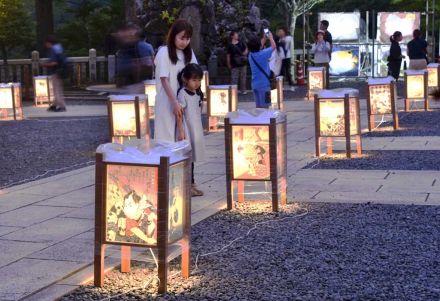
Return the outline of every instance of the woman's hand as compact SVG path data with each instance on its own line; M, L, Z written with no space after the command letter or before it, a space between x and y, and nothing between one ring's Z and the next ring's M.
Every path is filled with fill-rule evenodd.
M178 140L176 141L181 141L185 139L185 135L183 131L179 130L178 130L176 139Z
M173 113L176 117L177 118L182 118L183 109L182 108L178 103L177 101L174 101L172 107Z

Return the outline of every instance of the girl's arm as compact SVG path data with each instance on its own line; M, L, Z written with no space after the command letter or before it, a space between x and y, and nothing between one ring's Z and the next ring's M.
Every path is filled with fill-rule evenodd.
M182 115L182 109L180 105L178 104L177 99L170 85L168 77L161 77L160 79L163 87L167 95L171 105L173 112L176 117L176 118Z

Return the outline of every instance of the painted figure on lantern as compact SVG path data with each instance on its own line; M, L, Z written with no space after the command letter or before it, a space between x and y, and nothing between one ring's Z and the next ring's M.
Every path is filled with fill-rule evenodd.
M345 134L344 106L343 102L324 101L320 103L320 126L321 136L344 136Z
M183 189L184 179L183 172L184 170L182 164L172 168L170 172L171 180L170 184L169 213L169 241L177 240L181 238L183 234Z

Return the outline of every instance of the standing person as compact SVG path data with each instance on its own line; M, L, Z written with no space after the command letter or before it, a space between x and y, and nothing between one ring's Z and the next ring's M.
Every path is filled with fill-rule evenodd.
M231 85L238 85L240 79L240 86L242 94L247 94L246 89L247 65L247 58L248 50L245 44L239 40L239 35L237 31L231 31L230 36L231 41L227 48L227 65L231 73Z
M390 36L391 45L390 49L390 53L388 57L388 75L390 75L396 79L396 81L398 80L400 72L402 60L403 58L401 50L399 43L403 39L402 34L400 31L395 31L391 37Z
M155 133L154 134L155 139L175 142L176 135L175 131L176 127L176 117L181 118L182 114L182 109L177 100L177 94L179 86L177 77L180 71L189 63L198 63L190 44L191 37L193 31L192 26L189 22L183 19L177 19L169 30L167 38L167 45L160 48L156 56L155 61L156 89L157 93L155 107L155 113L156 117L154 120Z
M320 22L320 26L319 30L324 32L324 41L329 43L330 45L329 58L329 62L331 59L331 55L333 47L333 42L331 33L328 31L329 23L327 20L323 20ZM328 89L330 84L329 75L330 77L329 70L330 69L327 69L326 78L326 88Z
M284 57L285 53L283 48L280 42L280 40L278 36L274 36L274 40L276 44L276 51L273 51L270 59L269 62L270 69L273 73L275 77L279 76L281 74L282 64Z
M408 54L409 60L409 69L416 70L422 70L426 69L428 60L427 57L427 48L428 44L425 40L421 38L421 32L418 28L413 31L413 38L407 45Z
M67 72L66 59L62 45L58 42L54 36L48 36L45 41L45 46L48 50L48 56L49 60L47 63L43 63L42 66L48 68L48 74L50 75L53 85L54 96L55 98L54 103L48 109L48 111L59 112L66 111L66 106L64 96L63 81L62 79L64 74Z
M269 60L272 54L276 47L276 45L271 32L268 32L267 36L270 42L271 48L262 49L262 45L264 45L266 41L266 35L260 40L256 35L250 38L247 45L250 52L248 60L250 64L252 75L252 87L257 108L268 108L271 104L266 95L268 91L270 94L270 75Z
M287 79L289 85L293 86L293 83L291 73L291 57L292 37L289 35L286 27L280 27L277 31L277 36L278 36L280 40L280 44L283 49L284 55L282 62L281 74Z
M191 63L186 65L179 76L179 81L182 87L179 91L177 98L179 105L183 108L183 113L181 117L177 119L177 139L178 141L186 139L191 143L192 151L192 184L191 193L193 197L197 196L201 196L205 193L197 188L194 177L194 162L203 161L205 157L205 153L204 132L201 119L201 103L203 99L203 95L200 89L203 72L199 65Z
M328 80L329 69L330 55L331 48L330 43L324 40L324 35L326 34L322 31L318 31L315 36L315 42L312 46L311 52L314 53L314 65L318 67L325 67L326 71L326 80ZM326 87L328 87L328 83L326 83Z

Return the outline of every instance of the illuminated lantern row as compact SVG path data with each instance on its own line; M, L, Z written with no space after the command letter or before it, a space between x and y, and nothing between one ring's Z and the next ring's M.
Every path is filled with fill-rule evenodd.
M276 79L276 89L272 89L271 92L271 107L274 109L282 111L284 110L284 106L283 102L284 100L283 87L283 76L278 76Z
M22 94L21 87L20 83L12 83L4 84L0 83L0 120L23 120L22 101Z
M315 130L316 156L320 157L320 142L321 138L327 138L327 154L332 155L333 151L332 146L333 138L341 137L345 138L346 146L346 156L351 159L351 137L355 137L356 141L357 155L361 156L361 143L360 112L358 95L358 91L353 89L336 89L334 90L325 90L315 95Z
M404 70L405 94L405 110L406 112L410 111L410 101L424 101L424 109L426 112L429 108L428 97L428 71L424 70Z
M238 93L236 85L209 85L207 89L207 99L208 131L218 131L220 127L223 123L225 117L228 112L232 112L237 110Z
M226 165L227 201L228 209L232 209L235 201L244 202L244 185L246 181L255 181L272 182L271 196L272 206L273 211L278 211L279 203L285 206L287 198L287 192L286 171L287 167L286 150L286 117L285 113L278 111L257 109L248 112L244 111L233 112L228 114L225 120L225 143Z
M149 113L149 117L150 119L154 119L155 113L155 104L157 92L156 91L156 81L154 80L145 80L144 83L145 95L146 95L148 99Z
M396 83L392 77L385 78L379 78L375 79L371 78L368 81L367 111L368 117L368 128L370 132L375 128L376 116L392 115L393 121L393 125L394 129L398 129L398 115L396 105Z
M435 63L431 63L427 65L428 77L428 90L433 90L439 88L440 84L440 64Z
M47 76L43 75L44 76L34 76L33 80L34 94L35 106L39 107L44 106L49 106L54 104L55 100L54 89L53 84L53 80L51 76Z
M130 272L131 247L151 248L157 251L159 287L159 293L165 293L167 289L168 262L172 259L170 248L174 246L180 246L182 258L182 276L187 279L189 275L191 216L190 192L191 182L191 170L190 153L174 153L175 149L190 149L188 142L181 142L168 145L156 146L145 153L138 148L112 144L105 144L98 147L96 157L95 231L94 284L100 287L104 286L104 261L106 245L116 245L121 246L121 272ZM173 148L173 152L163 150Z
M110 95L108 101L108 111L110 136L113 142L123 144L125 141L133 139L141 139L143 138L148 140L149 136L149 114L148 101L145 95L139 94L141 95Z
M308 70L308 100L313 99L314 95L320 91L321 90L325 89L326 85L326 71L325 67L309 67Z

